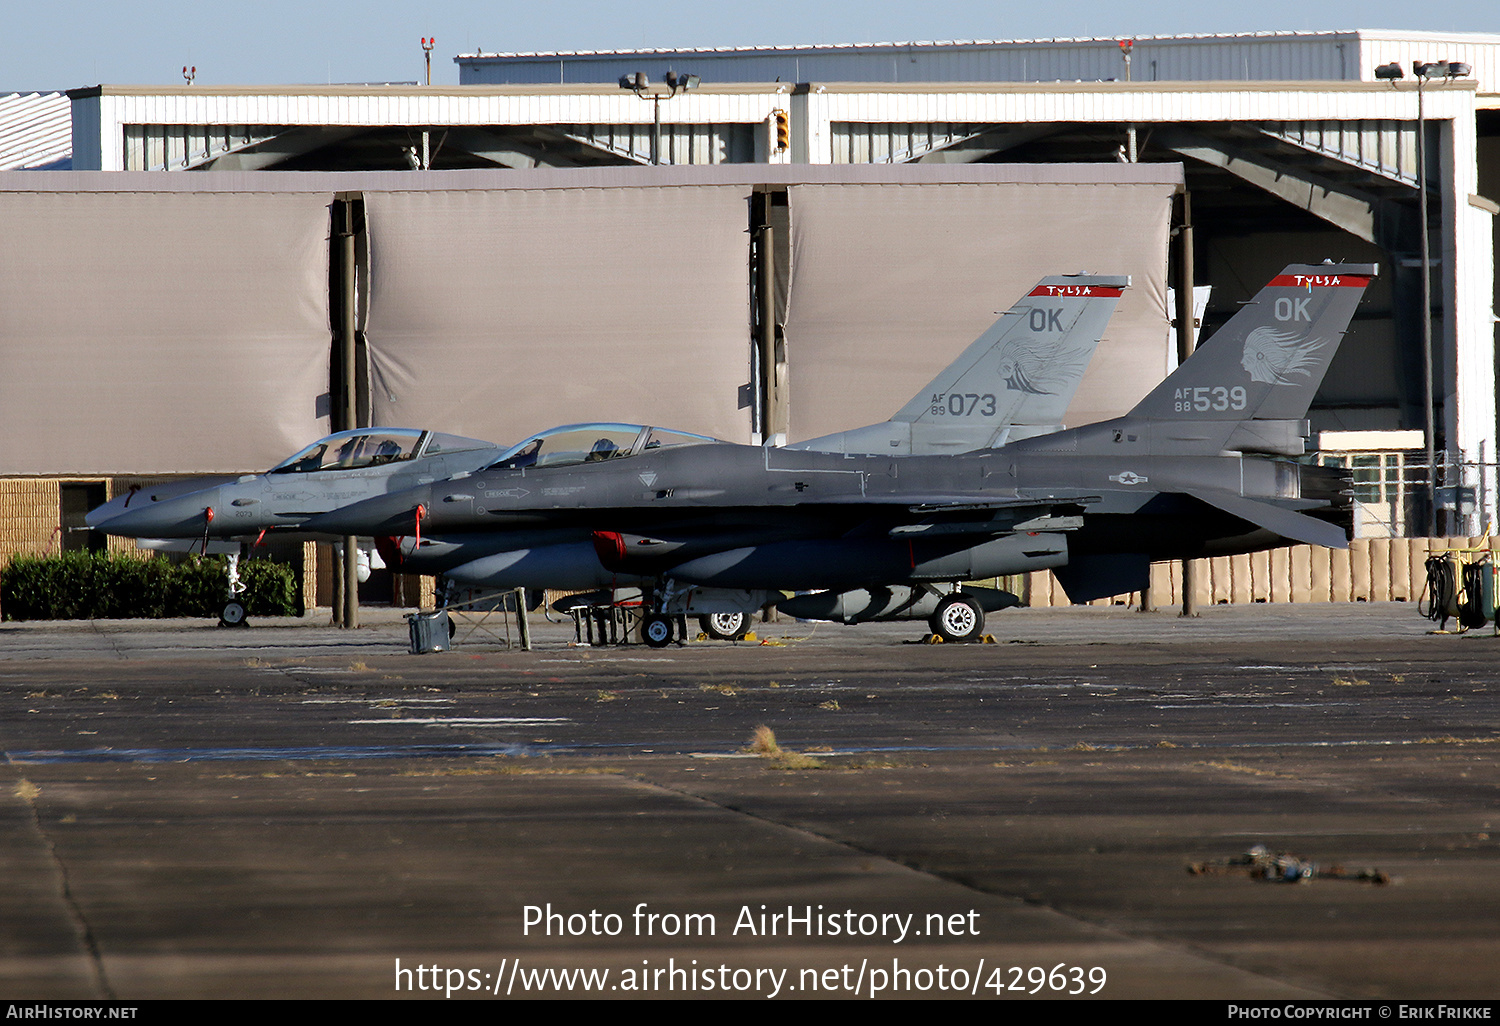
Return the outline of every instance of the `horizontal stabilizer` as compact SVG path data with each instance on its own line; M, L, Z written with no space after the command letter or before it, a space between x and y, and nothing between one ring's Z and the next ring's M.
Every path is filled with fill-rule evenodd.
M1185 492L1202 502L1254 525L1267 529L1291 541L1336 548L1347 548L1348 541L1343 528L1301 513L1227 492L1189 489Z

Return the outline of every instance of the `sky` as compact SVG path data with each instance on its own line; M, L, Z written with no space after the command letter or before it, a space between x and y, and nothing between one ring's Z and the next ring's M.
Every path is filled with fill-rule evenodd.
M1355 28L1500 34L1500 3L1495 0L1360 0L1260 0L1210 4L1201 0L1074 0L1066 3L1016 3L1009 0L947 0L940 4L885 0L662 0L633 2L472 0L301 0L120 2L88 0L57 4L13 0L0 23L0 92L70 89L97 84L154 85L182 82L182 66L196 67L199 84L309 84L420 81L424 73L421 37L434 37L433 84L456 84L458 53L644 48L942 40L1004 39Z

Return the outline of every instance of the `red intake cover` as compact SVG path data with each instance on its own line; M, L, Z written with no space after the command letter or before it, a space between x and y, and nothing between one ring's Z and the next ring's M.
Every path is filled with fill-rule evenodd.
M607 569L618 572L622 569L627 553L625 541L619 532L593 531L592 538L596 553L602 565Z

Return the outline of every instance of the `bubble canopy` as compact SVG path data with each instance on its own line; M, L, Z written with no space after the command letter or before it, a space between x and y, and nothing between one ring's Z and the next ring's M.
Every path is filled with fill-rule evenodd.
M588 423L559 426L529 437L503 453L484 470L508 470L532 467L554 467L624 458L665 447L705 444L724 444L721 440L708 436L642 425L614 423Z
M268 474L291 474L335 470L348 470L392 464L445 453L494 448L490 443L458 436L416 429L375 427L349 430L329 435L311 444L269 470Z

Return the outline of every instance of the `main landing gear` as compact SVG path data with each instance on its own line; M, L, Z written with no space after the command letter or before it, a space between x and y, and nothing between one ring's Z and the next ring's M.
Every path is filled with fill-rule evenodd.
M932 633L948 643L973 641L981 637L984 623L984 610L977 602L961 593L953 592L940 601L929 622Z
M698 618L702 631L710 638L716 640L741 640L748 631L750 626L749 614L742 612L704 614Z

